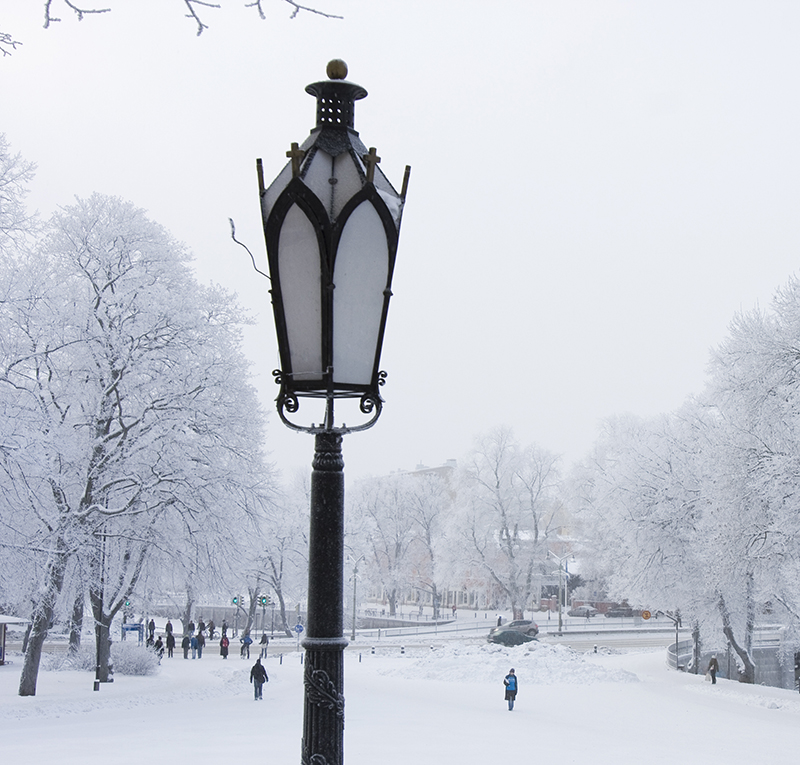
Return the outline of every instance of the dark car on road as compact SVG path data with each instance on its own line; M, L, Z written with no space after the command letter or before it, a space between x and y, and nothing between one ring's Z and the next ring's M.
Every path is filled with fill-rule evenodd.
M616 606L609 609L606 613L606 617L631 617L635 615L634 609L628 606Z
M539 629L537 624L531 620L516 620L503 625L492 628L489 632L487 639L492 642L496 642L506 645L516 645L534 639L538 635Z

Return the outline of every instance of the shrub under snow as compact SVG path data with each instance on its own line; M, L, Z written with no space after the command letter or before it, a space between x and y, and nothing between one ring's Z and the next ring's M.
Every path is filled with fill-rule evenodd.
M159 661L155 652L136 642L121 642L112 644L111 657L114 673L122 675L144 676L156 674L159 667ZM53 671L62 671L73 670L94 672L96 668L96 651L93 641L82 645L77 653L57 654L42 654L42 669Z

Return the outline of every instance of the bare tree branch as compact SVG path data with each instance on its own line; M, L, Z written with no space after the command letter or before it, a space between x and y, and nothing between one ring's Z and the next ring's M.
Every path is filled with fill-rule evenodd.
M13 50L17 49L17 46L22 45L22 43L13 39L12 35L8 33L0 32L0 51L4 57L11 55Z
M197 36L201 35L204 29L208 29L208 26L202 22L194 6L197 5L213 8L221 8L219 4L210 3L203 0L184 0L184 1L189 12L186 18L193 18L197 24Z
M75 12L79 21L83 19L84 15L89 14L98 14L110 12L112 8L94 9L85 9L79 8L70 0L63 0L64 4L69 8ZM61 19L52 15L51 11L53 0L45 0L44 6L45 16L44 28L49 28L50 24L54 22L60 22Z

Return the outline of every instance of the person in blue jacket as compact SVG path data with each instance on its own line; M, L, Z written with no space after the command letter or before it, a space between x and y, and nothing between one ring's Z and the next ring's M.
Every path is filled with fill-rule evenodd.
M503 681L505 688L505 698L508 703L508 710L512 711L514 707L514 704L518 689L518 680L514 668L511 668L508 675L507 674Z

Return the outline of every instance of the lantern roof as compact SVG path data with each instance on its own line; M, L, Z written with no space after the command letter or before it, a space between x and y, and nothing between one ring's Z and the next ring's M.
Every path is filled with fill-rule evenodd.
M386 205L398 230L404 200L378 166L380 160L374 148L367 149L354 128L354 101L367 97L367 91L359 85L345 80L348 66L339 59L329 62L327 71L330 79L307 85L306 92L317 98L317 119L315 128L301 145L293 144L287 155L289 160L275 180L262 192L262 204L265 220L269 216L276 202L293 178L299 178L323 203L331 223L335 222L348 200L367 183L372 183Z

